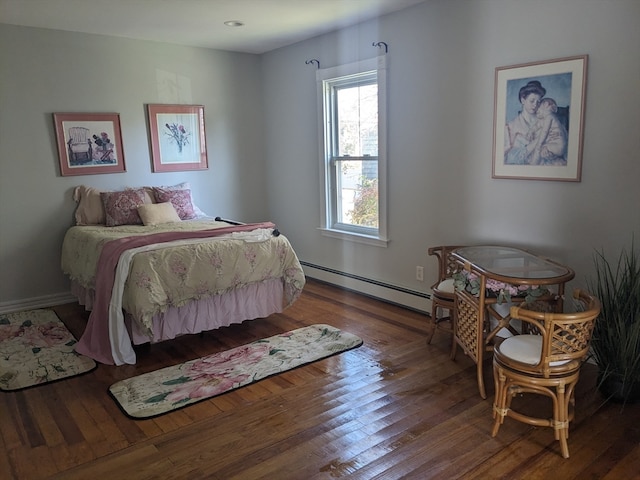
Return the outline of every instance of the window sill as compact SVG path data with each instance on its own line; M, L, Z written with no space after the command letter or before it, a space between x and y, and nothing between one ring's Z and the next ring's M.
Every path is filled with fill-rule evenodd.
M390 240L383 238L338 230L322 228L318 228L323 236L364 244L386 248Z

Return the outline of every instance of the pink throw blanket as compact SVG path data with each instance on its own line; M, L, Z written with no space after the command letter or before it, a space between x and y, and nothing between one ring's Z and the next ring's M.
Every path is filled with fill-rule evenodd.
M275 228L274 224L270 222L263 222L218 228L207 230L183 232L167 232L123 238L111 241L105 244L101 252L97 266L95 296L94 305L84 332L76 347L76 351L102 363L111 365L115 364L111 351L109 331L109 307L116 269L120 257L126 250L146 245L183 239L215 237L234 232L249 231L262 228Z

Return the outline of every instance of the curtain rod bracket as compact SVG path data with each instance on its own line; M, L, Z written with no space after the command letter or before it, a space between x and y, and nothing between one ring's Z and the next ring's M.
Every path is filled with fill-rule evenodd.
M373 41L372 46L376 46L380 48L384 45L385 53L388 53L388 44L384 42L374 42Z
M320 68L320 64L319 60L315 59L305 60L305 64L316 64L318 69Z

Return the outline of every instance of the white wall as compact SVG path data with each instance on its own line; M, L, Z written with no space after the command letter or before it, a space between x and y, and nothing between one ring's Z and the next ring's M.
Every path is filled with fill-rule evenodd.
M271 212L283 231L287 232L302 261L420 291L429 285L415 280L415 265L426 265L425 279L435 277L435 261L426 257L426 247L439 244L496 243L526 247L574 267L577 276L569 287L584 286L591 271L593 250L600 247L613 254L623 245L629 245L633 231L640 238L640 65L638 61L640 5L636 0L477 0L432 0L395 14L263 55L265 118L279 120L265 123L269 163L268 175ZM305 65L305 59L319 59L322 68L375 56L379 50L371 44L380 40L389 44L389 232L391 241L387 249L340 241L320 235L319 173L314 65ZM582 181L578 183L491 178L492 139L495 67L589 54Z
M428 284L415 281L415 265L425 265L426 281L436 274L434 262L426 256L427 246L445 243L498 243L525 246L574 267L577 287L590 275L593 248L614 252L640 233L640 134L640 64L638 60L640 4L637 0L430 0L421 5L372 21L265 54L260 57L157 43L0 25L0 305L69 292L59 268L59 251L65 229L72 223L71 189L80 182L112 189L130 185L193 182L198 205L213 215L231 216L249 221L273 220L291 241L302 261L414 290L426 290ZM384 249L322 237L317 229L320 219L315 67L304 62L316 57L323 68L377 55L380 50L371 44L382 40L389 44L389 247ZM495 67L583 54L589 54L582 181L578 183L491 179L494 77ZM205 105L210 170L171 175L151 173L144 104L159 103L156 69L187 77L191 85L192 103ZM60 177L51 114L64 111L120 112L128 171L124 174Z
M81 183L112 190L139 185L165 185L187 181L191 182L197 206L212 215L258 222L267 216L267 207L262 199L265 195L262 129L260 62L257 56L110 37L0 25L0 305L69 292L68 283L60 271L60 250L64 233L72 223L75 204L72 200L72 188ZM53 112L116 112L120 115L127 173L61 177L52 116ZM209 166L206 172L152 173L146 113L147 103L204 104ZM163 94L157 83L158 71L174 75L187 86L178 94Z

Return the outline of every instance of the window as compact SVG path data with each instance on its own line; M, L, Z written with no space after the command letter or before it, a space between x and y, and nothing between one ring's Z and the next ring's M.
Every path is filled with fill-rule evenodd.
M373 59L321 70L317 73L321 120L321 137L322 229L326 235L386 246L386 55Z

